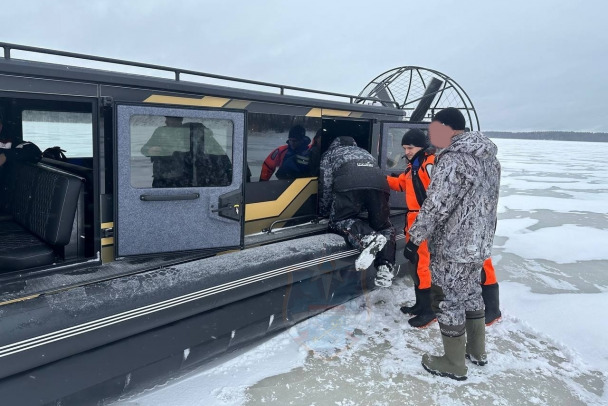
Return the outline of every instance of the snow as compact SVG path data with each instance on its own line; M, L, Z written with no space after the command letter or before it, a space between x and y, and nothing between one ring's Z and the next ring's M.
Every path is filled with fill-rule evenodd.
M393 405L397 404L458 405L608 405L608 347L605 342L608 335L608 143L586 143L497 139L499 158L503 167L499 218L493 256L500 287L502 321L486 329L489 365L479 367L469 364L468 381L458 382L430 375L421 368L420 359L424 352L440 353L440 337L436 324L424 330L410 328L398 307L413 300L412 283L408 277L398 277L392 287L373 291L306 321L268 340L251 346L236 354L229 354L167 384L122 400L116 404L133 406L188 405Z
M548 227L535 231L516 233L510 237L504 246L504 252L510 252L525 258L534 259L538 258L550 260L559 264L568 263L574 263L578 261L601 260L608 258L608 230L602 230L590 227L583 227L569 224L558 227Z
M518 210L528 212L542 210L551 210L557 212L583 212L606 213L608 204L608 195L604 195L604 200L582 200L571 198L561 198L531 195L514 195L502 198L499 204L499 212L504 213L508 210ZM534 196L534 200L529 198Z
M551 295L544 295L530 294L530 289L518 283L503 282L500 284L503 313L521 315L520 319L525 321L529 329L540 335L550 336L554 342L558 343L573 354L578 353L584 362L597 368L602 371L608 371L608 351L603 344L606 338L608 329L604 322L608 319L608 290L598 294L588 293L567 293Z

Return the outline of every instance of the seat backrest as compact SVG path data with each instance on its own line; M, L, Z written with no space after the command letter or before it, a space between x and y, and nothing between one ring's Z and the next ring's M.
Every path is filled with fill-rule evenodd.
M18 164L14 186L11 212L15 220L34 234L49 244L55 246L62 246L67 244L70 240L71 233L79 196L83 185L83 179L73 175L38 164Z
M69 175L47 169L39 171L36 187L32 197L32 204L27 226L29 230L51 245L62 246L69 243L79 195L83 184L82 179Z

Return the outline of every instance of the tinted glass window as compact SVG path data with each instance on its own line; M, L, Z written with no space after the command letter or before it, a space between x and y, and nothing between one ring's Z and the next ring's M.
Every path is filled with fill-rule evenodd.
M130 120L131 150L131 185L136 188L164 188L229 186L232 182L232 149L234 126L232 120L204 119L148 115L133 115Z
M282 179L290 179L313 176L317 176L319 164L320 148L313 147L316 133L321 129L322 123L321 118L272 114L254 113L249 113L247 119L248 131L247 144L248 182Z
M358 147L362 148L372 153L371 136L371 122L367 120L339 119L333 118L323 118L323 128L322 151L325 151L336 137L345 136L352 137L356 142Z
M23 140L33 142L43 151L48 148L58 146L64 150L67 157L92 157L92 113L29 110L22 111L22 122Z

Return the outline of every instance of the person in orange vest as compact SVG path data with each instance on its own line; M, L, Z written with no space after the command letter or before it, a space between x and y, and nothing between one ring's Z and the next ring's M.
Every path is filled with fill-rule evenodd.
M310 156L309 145L311 139L306 135L306 131L304 127L300 125L295 125L289 131L287 144L277 148L270 153L263 163L259 181L268 181L277 170L276 175L278 179L291 179L308 176L310 172L309 163Z
M407 210L405 230L406 242L409 241L409 229L416 218L421 205L426 197L426 190L430 183L432 170L435 160L434 150L430 145L427 137L421 130L412 129L405 133L402 139L402 146L406 157L409 163L405 171L397 177L387 175L387 180L391 189L396 191L405 192L405 197ZM427 242L425 241L418 247L418 260L415 266L415 272L411 275L415 285L415 293L416 301L414 305L400 307L403 314L415 315L407 321L411 326L419 328L425 327L436 320L435 314L432 309L430 296L431 278L429 266L430 258ZM501 319L501 313L499 307L498 285L492 261L489 257L484 261L481 279L482 291L485 307L485 322L488 326ZM390 286L393 276L378 275L375 282L379 286Z
M409 241L409 229L413 223L426 196L426 190L430 184L432 170L435 160L434 149L430 146L427 136L420 129L410 129L403 136L401 142L408 164L404 172L397 177L387 175L387 180L390 188L396 191L405 192L405 198L407 210L405 229L406 242ZM427 241L423 241L418 248L418 261L414 264L415 270L411 276L414 281L416 302L413 306L405 306L401 308L402 313L415 315L407 321L412 327L423 328L436 321L436 316L431 307L431 274L429 269L430 257ZM377 275L376 284L380 286L390 286L393 275L381 279L382 275Z

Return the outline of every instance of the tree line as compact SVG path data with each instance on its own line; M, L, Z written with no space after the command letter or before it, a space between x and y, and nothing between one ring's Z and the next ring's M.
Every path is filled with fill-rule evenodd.
M556 131L516 132L490 131L484 131L484 134L491 138L501 138L522 139L545 140L581 141L588 142L608 142L608 133L578 132Z

